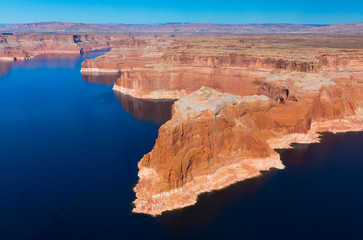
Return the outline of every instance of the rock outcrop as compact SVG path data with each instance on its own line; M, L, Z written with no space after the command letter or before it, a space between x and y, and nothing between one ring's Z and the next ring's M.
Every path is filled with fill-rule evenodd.
M145 36L144 41L145 45L136 47L140 55L122 61L130 65L120 69L123 73L114 86L114 90L137 98L152 99L181 99L173 105L172 119L161 126L154 149L143 157L139 164L139 182L135 188L136 196L134 212L157 215L165 211L187 206L195 203L200 193L223 188L238 181L257 176L272 167L284 168L274 148L288 148L292 142L309 143L319 141L318 132L326 131L337 132L362 130L363 88L363 46L360 41L361 36L264 36L192 35L186 36L176 35L170 43L164 35L163 45L158 45Z
M147 55L148 51L148 47L146 41L138 39L134 39L131 37L126 37L126 38L113 41L112 44L113 46L110 52L109 52L104 55L97 58L84 61L82 64L81 72L116 72L127 71L133 68L141 67L148 63L152 63L153 60L153 56Z
M340 68L354 68L363 66L363 45L359 43L361 37L351 38L321 36L321 39L314 36L218 36L202 35L204 36L177 36L173 38L173 42L167 42L161 47L155 47L151 41L148 42L148 51L144 50L144 54L139 57L137 62L132 57L124 69L120 68L124 73L114 86L114 90L139 98L162 99L178 99L197 90L204 85L219 91L239 95L253 95L268 91L274 91L270 83L273 80L284 80L287 84L295 76L320 77L328 74L332 76ZM133 61L137 63L133 67Z
M111 51L102 56L82 62L82 73L85 80L91 82L99 82L98 76L91 72L112 72L106 83L114 81L113 76L121 74L113 88L117 97L126 110L139 119L151 120L160 125L171 115L160 116L165 112L153 99L178 99L172 107L172 118L160 127L158 137L152 151L144 156L139 163L139 181L134 189L136 193L134 212L156 215L166 211L194 204L200 193L223 188L238 181L257 176L271 168L283 168L279 155L273 150L277 148L288 148L292 142L309 143L319 141L319 132L361 131L363 126L363 36L293 35L254 35L168 34L143 34L83 35L75 33L67 35L10 35L0 36L0 58L11 59L26 59L41 53L60 52L79 52L112 47ZM147 116L143 115L142 107L149 110ZM8 68L4 65L2 72L6 72ZM139 101L133 98L148 99Z
M298 93L300 99L297 103L287 96L285 100L285 104L277 103L265 95L239 96L218 92L207 87L203 87L197 91L177 101L173 106L173 112L172 119L159 128L159 135L153 150L144 156L139 163L139 181L135 188L136 196L134 212L158 215L165 211L184 207L195 203L199 194L205 192L220 189L239 181L257 176L271 168L283 168L279 155L273 149L278 148L286 148L293 142L309 143L318 141L318 131L361 131L363 127L362 89L362 82L354 84L349 90L341 90L336 84L326 82L321 86L310 89L304 98Z
M114 73L92 72L83 72L82 75L82 79L87 82L90 83L95 83L104 84L112 86L117 80L120 76L120 73Z
M15 60L25 60L41 54L54 53L75 53L82 54L83 52L102 49L106 49L110 48L112 39L113 37L106 35L71 35L49 34L31 34L27 35L0 35L0 59Z

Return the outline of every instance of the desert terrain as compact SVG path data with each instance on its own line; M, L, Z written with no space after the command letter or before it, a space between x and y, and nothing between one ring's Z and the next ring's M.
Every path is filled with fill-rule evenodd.
M207 32L200 33L201 26L192 25L138 26L133 29L129 26L93 26L59 25L54 33L41 33L49 30L47 23L27 26L0 26L3 31L16 28L19 34L0 36L0 57L4 60L26 60L43 53L79 53L100 49L111 49L105 55L83 62L81 71L85 79L93 80L86 74L99 73L121 74L113 88L118 97L131 106L135 104L131 98L145 99L149 101L170 99L177 100L173 105L171 119L165 123L164 117L156 118L157 122L162 123L154 148L150 153L146 153L139 163L139 180L134 189L136 196L134 212L157 215L163 212L195 204L200 193L221 189L239 181L258 176L271 168L284 169L276 148L289 148L291 143L306 143L319 142L319 132L363 131L363 35L352 33L361 33L362 24L341 26L337 25L323 26L292 26L288 25L256 26L254 34L246 34L247 25L238 26L208 25L202 26ZM181 27L181 31L175 31L175 27Z

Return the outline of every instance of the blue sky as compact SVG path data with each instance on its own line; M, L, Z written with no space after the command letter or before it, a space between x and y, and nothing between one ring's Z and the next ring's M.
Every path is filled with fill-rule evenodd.
M242 24L249 23L286 23L309 24L329 24L363 22L363 0L341 1L306 0L302 1L294 0L259 0L237 1L223 0L204 0L200 1L194 0L130 0L126 1L118 0L24 0L0 0L0 23L22 23L50 21L94 23L125 23L129 24L177 22Z

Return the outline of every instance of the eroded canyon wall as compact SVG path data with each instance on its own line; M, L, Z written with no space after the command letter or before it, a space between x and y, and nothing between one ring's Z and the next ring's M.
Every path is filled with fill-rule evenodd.
M112 38L117 36L102 35L76 34L31 34L27 35L0 35L0 59L12 61L15 60L25 60L41 54L52 53L81 53L93 50L106 49L111 47Z
M144 156L139 165L139 181L135 188L136 196L134 212L157 215L165 211L183 207L194 204L199 194L204 192L223 188L238 181L257 176L263 171L272 168L284 168L274 148L288 148L292 142L307 143L319 141L319 132L325 131L338 132L363 130L363 51L353 46L342 48L342 41L328 46L318 44L311 39L300 46L294 46L283 41L279 48L276 42L271 49L268 38L266 43L262 43L257 47L246 47L240 54L241 48L220 46L213 42L206 51L200 46L192 51L193 46L176 47L175 53L171 49L173 42L163 56L142 68L133 69L122 75L114 89L141 98L180 98L173 106L172 119L160 127L158 138L152 151ZM236 52L232 54L226 54L226 50Z
M197 90L204 85L220 91L243 96L260 93L274 95L269 97L277 98L271 83L275 80L283 80L288 84L296 76L301 79L305 76L321 79L328 75L332 77L339 68L348 68L361 67L363 63L361 37L341 39L332 37L319 39L314 36L207 36L174 36L171 42L164 41L164 46L155 46L155 42L147 41L147 47L136 48L141 55L137 56L138 62L133 67L134 58L127 62L127 67L118 69L124 73L114 86L114 90L139 98L162 99L162 98L177 99Z
M264 95L240 96L221 93L206 87L182 98L174 104L172 119L161 126L156 144L151 152L145 155L139 163L139 181L134 189L136 196L134 212L158 215L165 211L183 207L194 204L197 200L197 196L201 193L222 188L239 181L260 175L262 171L272 168L283 168L279 155L272 149L290 147L291 142L309 143L318 141L318 132L325 131L339 132L344 131L362 131L363 127L362 82L353 84L351 89L340 89L336 84L328 83L310 90L297 102L287 97L284 104L278 103Z
M102 56L82 62L82 70L85 81L98 82L92 72L113 72L121 75L113 87L122 105L139 119L148 119L161 124L165 119L152 116L148 118L140 113L144 105L148 110L155 107L153 100L141 103L132 98L151 99L180 99L173 104L172 118L160 127L158 138L152 151L144 156L139 163L139 181L134 189L136 193L134 212L158 215L165 211L187 206L195 203L200 193L223 188L238 181L257 176L271 168L283 168L280 157L273 149L290 147L290 142L318 142L318 132L325 131L337 132L348 131L361 131L363 124L363 36L295 35L226 35L192 34L124 34L108 36L89 45L86 50L112 46L112 50ZM63 35L57 36L48 44L41 46L38 34L35 42L28 45L15 35L10 45L7 36L1 43L1 50L12 57L28 57L47 50L58 51L57 39L62 38L63 50L81 51L82 46L88 46L84 36ZM156 108L155 113L164 111Z

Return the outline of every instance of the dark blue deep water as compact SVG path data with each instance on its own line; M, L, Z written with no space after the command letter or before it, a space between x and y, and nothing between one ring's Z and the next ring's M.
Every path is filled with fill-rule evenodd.
M43 57L24 62L6 63L0 62L0 240L23 239L43 240L74 239L228 239L363 239L363 133L325 134L321 143L306 145L298 144L295 149L279 151L286 166L285 170L273 170L265 173L260 177L242 182L223 190L201 195L195 206L167 213L157 218L130 213L135 196L132 190L137 181L137 163L143 155L151 150L157 136L158 126L170 117L170 103L137 100L112 91L112 83L118 76L106 75L80 75L80 63L86 59L96 57L103 52L96 52L81 56Z

